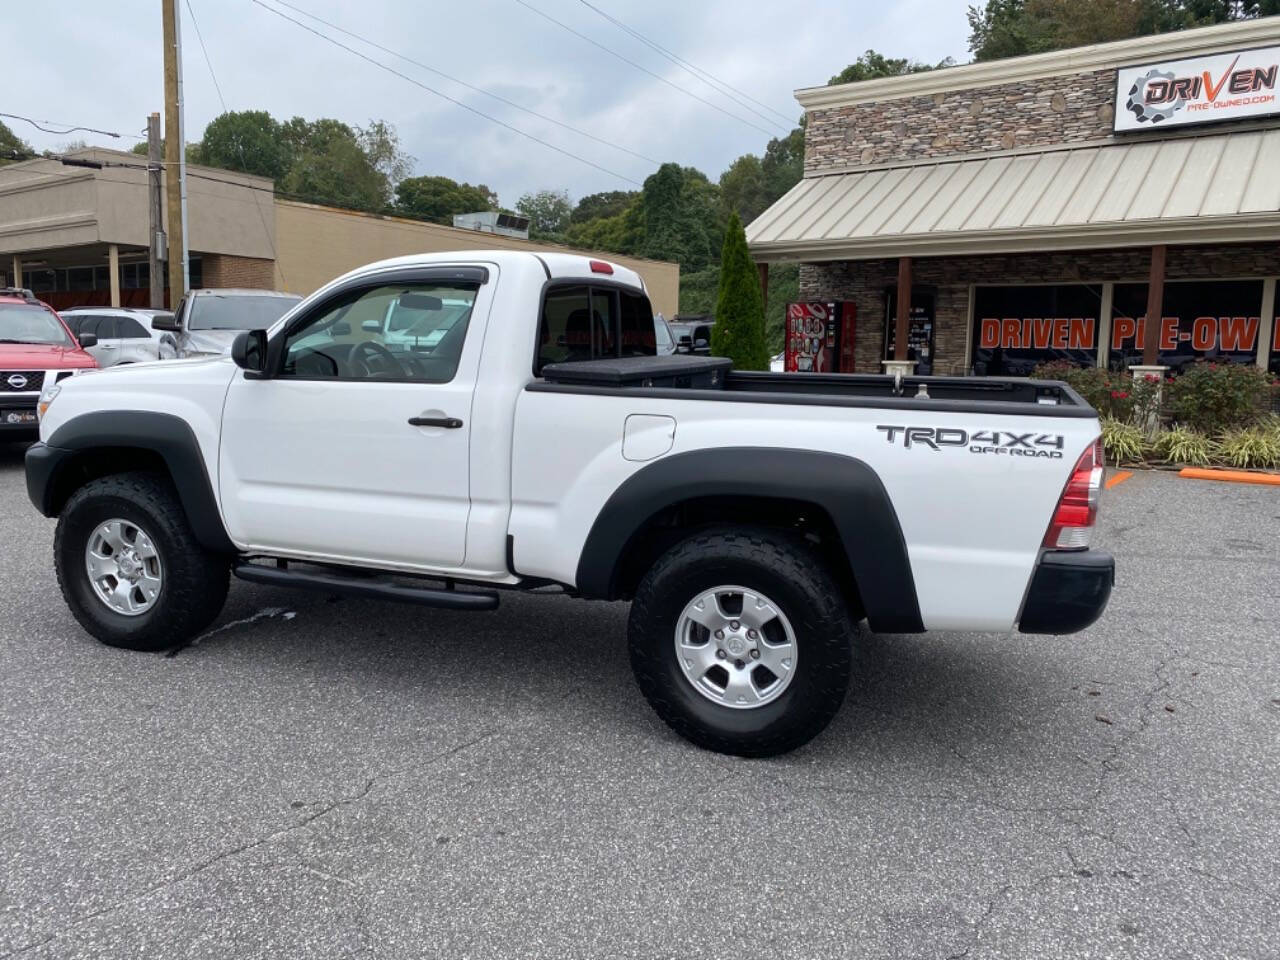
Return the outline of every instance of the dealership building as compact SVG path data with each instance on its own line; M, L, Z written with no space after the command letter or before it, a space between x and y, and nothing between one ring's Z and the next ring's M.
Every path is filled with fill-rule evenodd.
M198 165L188 165L188 238L191 286L271 288L306 294L351 269L380 259L416 253L497 249L564 252L566 248L488 231L484 217L475 218L476 230L295 202L275 195L271 179ZM29 287L57 309L84 305L149 306L149 184L143 156L91 147L66 155L76 166L46 158L0 166L0 282ZM655 309L670 317L678 311L679 265L605 253L600 255L636 270L645 282Z
M834 368L877 373L887 359L911 360L919 374L1022 374L1050 359L1122 369L1134 366L1180 367L1198 357L1256 364L1280 373L1280 323L1276 320L1280 250L1280 16L916 74L797 91L807 116L804 179L748 227L748 243L766 284L769 263L799 262L801 301L842 305L843 339Z

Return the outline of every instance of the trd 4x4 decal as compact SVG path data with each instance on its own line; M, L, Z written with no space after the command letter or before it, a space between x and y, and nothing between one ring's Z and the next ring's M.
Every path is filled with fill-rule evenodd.
M945 447L967 448L970 453L1057 459L1062 459L1065 442L1063 435L980 430L972 433L963 429L892 425L877 425L876 430L883 431L889 444L900 444L908 449L922 446L937 451Z

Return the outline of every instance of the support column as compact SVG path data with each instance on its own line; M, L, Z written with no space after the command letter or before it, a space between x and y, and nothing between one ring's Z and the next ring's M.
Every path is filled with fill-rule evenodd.
M12 259L12 271L13 275L12 286L19 288L23 287L22 262L19 256L15 254Z
M149 245L149 306L153 309L161 309L165 307L164 299L165 279L162 273L164 246L164 236L162 198L163 182L163 144L159 114L153 111L148 118L148 143Z
M757 265L760 289L764 308L767 316L768 298L769 274L769 263L760 261Z
M1143 366L1152 367L1158 363L1159 336L1163 313L1163 291L1165 280L1167 247L1163 245L1154 245L1151 251L1151 262L1143 347Z
M108 255L110 279L110 306L118 309L121 305L119 259L118 244L109 244Z
M1102 285L1097 336L1098 359L1097 366L1102 369L1107 369L1109 364L1109 354L1112 330L1114 295L1114 283L1109 281Z
M1258 368L1268 369L1269 350L1272 346L1274 335L1274 326L1276 315L1276 294L1277 282L1276 278L1270 278L1264 281L1263 294L1263 299L1260 317L1257 357L1256 361Z
M914 373L915 363L909 360L909 325L912 287L912 264L911 257L899 257L893 359L882 361L885 372L899 378Z

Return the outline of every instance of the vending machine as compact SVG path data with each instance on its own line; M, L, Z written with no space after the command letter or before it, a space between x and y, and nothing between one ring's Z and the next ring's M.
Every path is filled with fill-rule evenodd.
M821 373L854 372L854 356L856 306L852 301L835 302L788 303L785 336L784 369L788 372L806 372Z

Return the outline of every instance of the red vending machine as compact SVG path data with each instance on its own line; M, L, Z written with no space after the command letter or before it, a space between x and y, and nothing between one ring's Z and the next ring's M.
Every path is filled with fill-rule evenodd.
M854 371L854 354L856 307L852 301L836 302L812 302L788 304L786 330L784 366L787 372L807 372L826 373Z

